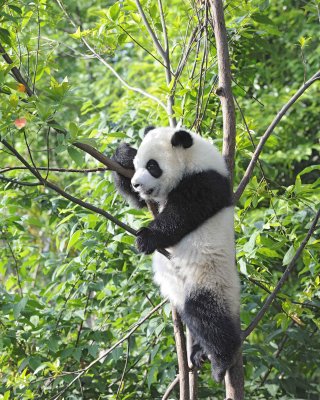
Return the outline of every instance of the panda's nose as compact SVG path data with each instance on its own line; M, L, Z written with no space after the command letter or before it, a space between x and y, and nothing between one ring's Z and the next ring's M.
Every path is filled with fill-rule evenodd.
M132 185L134 189L138 189L141 185L138 183L132 183Z

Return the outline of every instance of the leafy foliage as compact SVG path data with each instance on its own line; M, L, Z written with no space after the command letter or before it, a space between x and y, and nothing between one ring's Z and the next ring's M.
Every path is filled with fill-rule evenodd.
M111 212L118 219L136 229L152 218L149 213L130 209L116 193L109 172L69 172L70 168L79 170L100 167L92 158L72 145L75 141L89 144L110 155L121 139L137 145L145 125L168 125L167 111L154 100L128 88L115 77L114 71L132 87L141 89L165 103L168 95L175 96L174 112L177 118L221 146L222 120L215 91L217 82L216 50L208 11L202 6L175 0L164 5L172 70L178 72L167 84L163 63L151 41L134 1L68 0L64 2L41 0L33 2L2 0L0 4L0 43L14 62L0 61L0 135L14 146L35 167L44 167L40 174L73 195ZM121 338L160 301L158 290L152 282L150 259L137 254L132 236L102 217L59 196L34 178L5 147L1 145L0 182L0 348L0 399L54 399L74 378L76 372L86 367ZM315 83L289 111L265 145L259 164L236 209L237 258L242 280L242 320L244 329L250 323L278 281L306 234L319 204L319 84ZM319 1L281 0L275 3L264 0L235 1L226 4L225 14L228 30L235 97L237 101L237 145L235 186L239 183L260 137L280 108L316 70L319 57ZM319 353L319 328L320 288L319 239L315 234L309 241L288 282L261 322L244 344L244 353L247 397L251 399L317 399L320 390ZM167 303L138 328L122 345L115 347L105 359L96 363L61 396L66 399L160 399L177 372L169 307ZM209 379L209 369L206 365L200 375L199 399L223 398L223 389ZM142 1L143 8L160 42L164 34L157 2ZM25 86L14 79L14 67L18 68L35 95L29 96ZM186 61L181 63L189 44L190 48ZM109 65L103 64L96 56L101 56Z

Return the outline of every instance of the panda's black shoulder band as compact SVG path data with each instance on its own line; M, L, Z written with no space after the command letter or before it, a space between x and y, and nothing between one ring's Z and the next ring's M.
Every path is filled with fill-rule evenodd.
M157 217L151 222L149 226L156 234L157 241L156 248L167 248L176 244L186 235L194 230L207 220L223 209L232 205L232 194L229 179L214 170L209 170L186 176L181 180L177 187L169 193L166 205Z

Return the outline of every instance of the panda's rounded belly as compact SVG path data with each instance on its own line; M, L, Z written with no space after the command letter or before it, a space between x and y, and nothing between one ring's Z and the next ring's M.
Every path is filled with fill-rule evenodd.
M168 297L177 307L183 306L185 298L190 292L202 287L221 292L226 288L234 287L237 291L239 284L237 274L235 268L235 259L233 221L233 208L229 207L222 210L214 216L209 219L198 228L186 236L176 245L168 249L171 255L170 260L158 253L154 254L153 265L155 282L159 285L163 295Z

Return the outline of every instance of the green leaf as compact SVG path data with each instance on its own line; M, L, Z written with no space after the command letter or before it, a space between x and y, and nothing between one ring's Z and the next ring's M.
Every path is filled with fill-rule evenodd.
M292 244L289 249L286 253L283 259L283 262L282 262L284 266L288 265L292 260L296 252Z
M316 170L320 170L320 165L313 165L305 168L298 174L299 176L304 175L308 173L312 172Z
M113 21L116 21L120 13L120 5L119 3L115 3L109 10L110 16Z
M79 130L78 126L73 122L70 122L69 125L69 130L71 138L72 139L74 140L77 136L79 131Z
M7 29L1 28L0 29L0 40L9 45L10 46L12 46L10 35L10 33Z
M80 348L75 348L73 352L72 353L73 358L77 361L80 362L82 353L82 349Z
M18 319L22 311L24 310L28 300L27 297L24 297L23 299L18 302L19 303L14 304L13 309L14 318L17 319Z
M10 390L8 391L6 391L3 396L3 400L9 400L10 396Z
M78 230L74 232L70 238L67 248L67 252L78 242L83 232L82 230Z
M21 8L18 7L14 5L8 5L9 8L14 11L20 15L22 14L22 12Z
M81 31L79 26L76 31L77 32L75 32L69 35L72 37L76 39L80 39L81 37Z
M274 258L278 258L281 257L279 253L272 249L266 247L262 247L258 249L257 252L268 257Z
M76 149L75 148L70 146L68 149L67 148L69 154L72 159L78 166L82 166L84 162L84 154L80 151Z
M81 143L90 145L91 146L95 147L97 146L97 142L94 138L82 137L77 137L76 141Z
M38 326L39 322L39 317L38 315L34 315L30 317L30 322L36 327Z
M243 246L243 250L247 253L251 253L253 250L255 246L257 236L259 235L259 232L254 232L251 236L248 242Z
M268 16L261 14L255 13L257 14L252 14L251 18L255 21L262 24L273 25L274 25L274 23Z

